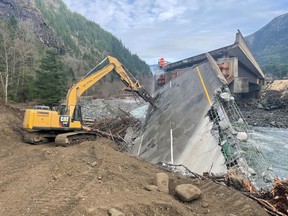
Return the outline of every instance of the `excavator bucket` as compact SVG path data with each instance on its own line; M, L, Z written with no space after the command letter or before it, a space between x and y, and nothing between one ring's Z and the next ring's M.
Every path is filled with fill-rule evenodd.
M147 102L149 102L152 106L156 108L157 106L155 104L155 99L143 88L139 88L137 92L137 94Z

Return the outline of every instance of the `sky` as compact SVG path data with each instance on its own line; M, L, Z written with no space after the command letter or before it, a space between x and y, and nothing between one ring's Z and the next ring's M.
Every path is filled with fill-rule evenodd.
M238 28L245 37L262 28L277 16L288 13L288 0L64 0L69 9L82 15L88 19L95 22L118 38L133 54L136 54L148 64L156 64L159 58L163 57L168 61L173 62L216 49L225 46L233 44Z

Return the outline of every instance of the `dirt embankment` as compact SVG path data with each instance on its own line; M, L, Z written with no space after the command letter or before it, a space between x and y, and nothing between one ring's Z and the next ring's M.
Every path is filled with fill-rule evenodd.
M288 117L287 119L288 111L288 80L277 80L267 84L261 93L261 98L252 100L238 100L237 102L241 110L244 117L248 123L248 124L256 126L288 128Z
M159 216L212 215L268 215L258 204L231 188L216 184L209 180L199 180L164 171L158 167L117 151L117 145L108 139L100 138L93 142L87 142L66 148L56 146L52 143L44 145L29 145L22 142L18 128L21 123L20 113L16 110L0 105L0 173L0 215L27 215L31 216L42 215L93 215L106 216L109 209L115 208L129 216L135 215L150 216L155 215ZM182 203L174 197L174 187L181 183L191 183L199 187L202 191L202 198L191 203ZM144 189L147 184L151 184L156 173L165 172L169 175L170 183L170 194L158 191L148 191Z

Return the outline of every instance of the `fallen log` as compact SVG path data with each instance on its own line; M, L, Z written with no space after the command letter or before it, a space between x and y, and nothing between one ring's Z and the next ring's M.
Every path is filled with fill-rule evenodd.
M113 133L108 133L94 128L86 127L88 126L83 126L83 129L86 131L90 132L94 132L99 135L104 137L112 139L114 141L122 141L123 143L123 139L118 135L119 136L115 135L111 134Z
M243 194L252 199L256 201L270 214L274 216L287 216L287 214L285 214L279 211L270 203L266 200L259 198L255 197L260 195L254 195L248 192L242 192Z

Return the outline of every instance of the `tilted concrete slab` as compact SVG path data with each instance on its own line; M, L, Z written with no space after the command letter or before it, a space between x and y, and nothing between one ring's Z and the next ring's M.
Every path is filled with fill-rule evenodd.
M207 60L196 67L183 69L185 72L180 76L165 85L156 92L156 103L159 109L154 109L147 115L145 124L143 128L143 133L133 148L132 153L152 163L163 162L186 165L189 169L200 174L210 171L214 173L223 173L227 171L224 158L221 152L221 148L218 144L218 139L211 133L212 123L207 114L213 102L213 96L215 92L221 88L222 84L219 78L219 69L216 64L210 63L212 58L210 56L210 62Z

